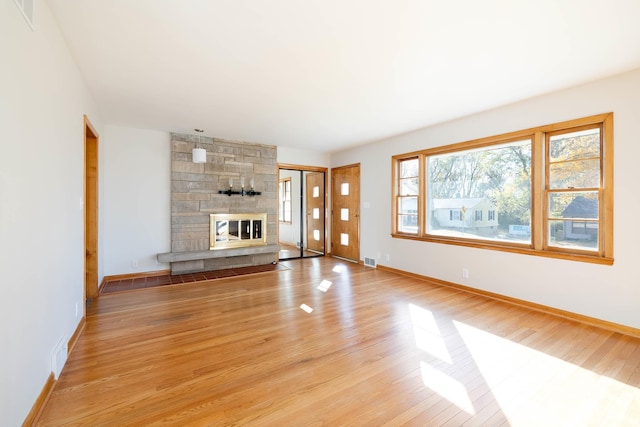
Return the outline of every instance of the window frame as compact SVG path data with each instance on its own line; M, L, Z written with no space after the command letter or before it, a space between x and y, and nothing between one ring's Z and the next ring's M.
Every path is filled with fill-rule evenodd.
M419 206L420 200L419 194L423 191L423 184L420 178L422 175L422 164L421 159L417 156L411 156L400 160L397 164L398 165L398 176L395 185L396 198L394 196L394 212L398 213L394 217L394 225L396 229L399 229L403 218L413 215L399 212L399 207L404 199L417 198L416 202ZM403 194L401 190L403 180L407 180L415 177L401 177L399 176L401 168L399 166L403 161L411 161L414 160L418 160L418 175L414 178L418 179L418 194ZM417 219L418 227L421 222L420 211L421 211L417 206Z
M279 179L279 185L278 187L280 195L279 200L279 223L286 224L292 224L292 211L291 188L291 177L287 177ZM286 205L288 201L289 222L286 219L286 214L287 210Z
M599 213L597 221L587 219L581 220L585 225L585 235L587 222L598 224L598 247L596 252L600 255L605 251L601 243L603 238L605 238L603 227L599 226L603 223L599 218L602 216L603 190L603 179L605 166L603 161L604 143L604 126L602 123L575 127L565 130L560 130L551 132L547 132L544 136L545 160L545 188L543 197L544 211L546 214L544 220L544 230L548 232L551 219L548 214L549 210L549 198L551 194L571 193L594 192L598 192L598 199ZM599 174L599 187L576 187L552 188L550 181L551 176L550 169L553 162L549 159L550 151L549 147L551 139L553 136L582 131L591 129L599 129L600 139L600 147L598 160L600 161ZM593 254L593 251L581 250L573 248L563 248L559 246L553 246L550 241L549 233L545 231L544 240L544 245L545 249L563 252ZM554 219L554 221L568 221L566 220ZM574 221L571 221L573 226Z
M613 250L613 113L605 113L479 139L421 150L392 156L392 237L396 238L457 245L569 260L609 265L614 263ZM442 236L427 233L426 159L430 156L490 147L531 138L531 243L508 242L452 236ZM549 175L548 144L550 136L568 132L600 126L600 184L599 189L598 245L597 250L584 250L548 245L548 210L547 201L550 190L548 179ZM398 228L399 166L401 161L419 158L418 226L416 233L401 232Z

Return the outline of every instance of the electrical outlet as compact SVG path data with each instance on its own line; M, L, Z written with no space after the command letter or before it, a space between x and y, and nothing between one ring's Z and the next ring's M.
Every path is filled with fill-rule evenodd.
M134 268L138 268L139 265L137 260L132 260L132 267Z
M385 261L390 261L390 254L386 254L385 259L387 260Z
M78 318L79 312L79 304L77 301L75 304L75 317Z
M466 279L470 278L469 277L469 272L468 268L464 267L462 269L462 277Z

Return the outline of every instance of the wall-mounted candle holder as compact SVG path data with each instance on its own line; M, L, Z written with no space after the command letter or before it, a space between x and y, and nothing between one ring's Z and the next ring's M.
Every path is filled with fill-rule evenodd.
M218 193L221 194L225 194L229 196L233 195L248 196L252 196L261 195L261 192L255 191L254 188L254 181L253 177L250 181L250 190L245 190L245 178L241 177L241 191L233 190L233 178L229 178L229 188L226 190L219 190Z

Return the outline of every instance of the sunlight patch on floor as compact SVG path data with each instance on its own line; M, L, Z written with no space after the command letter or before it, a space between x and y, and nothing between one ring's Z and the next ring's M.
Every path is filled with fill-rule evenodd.
M467 390L464 385L425 362L420 362L421 373L423 382L427 387L452 403L462 410L471 415L475 413L473 405L468 395Z
M317 288L319 290L323 292L325 292L331 287L332 283L331 281L327 280L322 280L322 281Z
M450 356L445 343L441 337L440 331L431 312L413 304L409 304L409 310L412 323L414 336L417 348L430 354L450 364L452 363Z
M299 308L301 309L307 313L311 313L313 310L314 309L305 304L301 304Z
M336 273L340 273L346 270L344 265L337 265L333 267L332 271Z
M636 409L640 404L640 393L639 389L523 345L513 342L460 322L454 321L456 327L497 402L512 425L527 425L527 421L533 419L551 425L615 425L624 418L627 409L635 405ZM608 414L608 418L596 423L598 414ZM612 411L610 405L619 405L620 411ZM609 419L616 412L620 419Z
M432 312L413 304L409 304L409 312L413 328L413 334L417 348L451 365L452 361L445 342L441 336L440 330ZM428 388L469 414L474 415L474 408L465 385L427 363L421 360L420 368L423 384Z

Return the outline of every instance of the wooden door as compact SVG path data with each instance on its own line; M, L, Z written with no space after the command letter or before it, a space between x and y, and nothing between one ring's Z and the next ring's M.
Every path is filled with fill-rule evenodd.
M324 254L325 250L325 214L324 197L325 193L324 188L324 173L312 172L307 172L305 176L306 192L306 237L308 250Z
M84 223L85 233L85 298L88 299L98 297L98 135L85 115L85 130L84 134L85 144L84 210L85 210L85 219Z
M359 262L359 228L360 214L359 210L360 202L360 165L356 164L332 169L332 228L331 251L332 255L354 261Z

